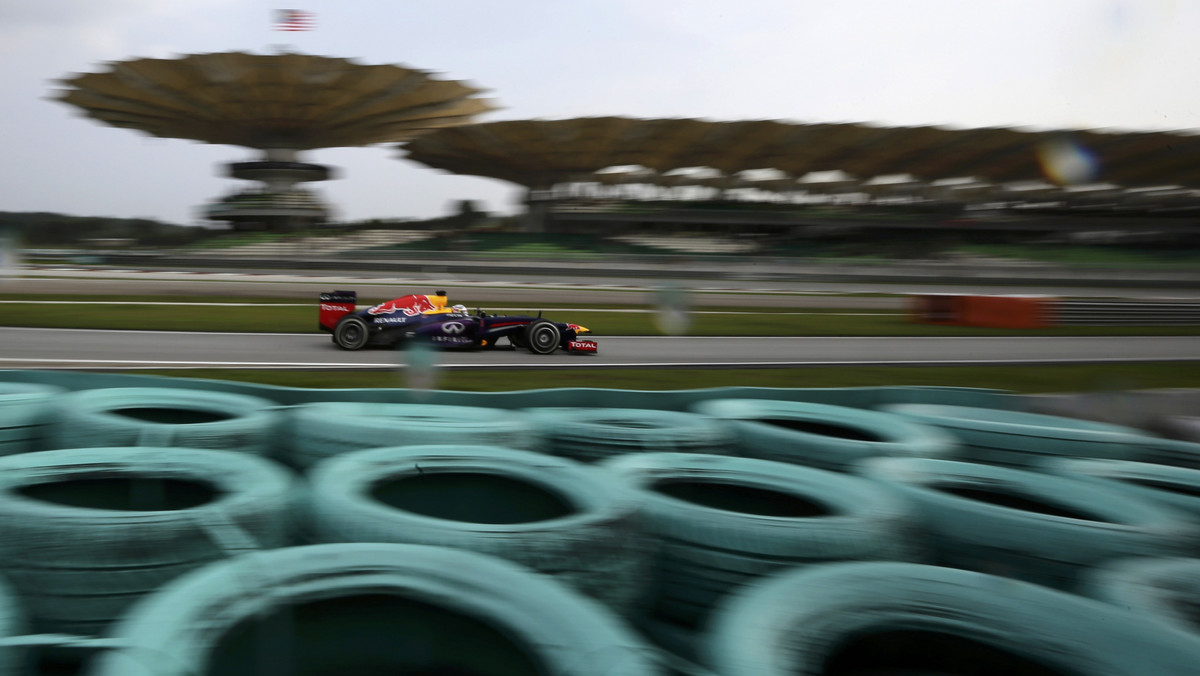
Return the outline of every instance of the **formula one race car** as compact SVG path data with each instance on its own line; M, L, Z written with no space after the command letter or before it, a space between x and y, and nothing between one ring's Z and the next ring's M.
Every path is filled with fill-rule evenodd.
M361 310L357 309L355 291L337 291L320 294L319 329L331 333L333 342L344 350L357 350L370 345L396 346L414 341L440 348L492 348L503 338L512 347L524 347L537 354L550 354L561 348L567 352L592 353L597 351L596 341L579 339L579 334L588 333L588 329L579 325L557 322L537 316L488 314L482 311L472 314L462 305L447 306L446 291L439 290L433 295L407 295Z

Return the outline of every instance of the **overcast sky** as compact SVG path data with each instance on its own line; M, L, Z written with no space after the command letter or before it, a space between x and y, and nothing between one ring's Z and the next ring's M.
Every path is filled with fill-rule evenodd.
M1011 126L1042 128L1200 129L1200 3L1193 0L906 0L304 0L0 0L0 136L3 146L0 211L49 211L88 216L148 217L179 224L198 223L198 206L247 183L220 176L222 163L256 157L250 149L153 138L93 121L66 104L48 100L57 80L75 72L102 70L106 61L224 51L272 52L285 43L294 51L419 68L482 86L501 108L480 121L608 115L704 118L714 120L777 119L801 122L869 122L900 125ZM400 158L389 146L313 150L305 159L338 166L340 179L316 185L342 219L443 216L457 199L473 199L492 213L515 212L520 191L500 181L446 174ZM317 25L309 32L271 31L272 10L283 6L313 12Z

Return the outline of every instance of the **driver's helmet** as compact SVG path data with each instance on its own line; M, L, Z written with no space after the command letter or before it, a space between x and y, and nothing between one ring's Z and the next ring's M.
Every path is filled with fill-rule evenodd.
M451 307L452 312L456 314L466 314L467 310L466 306L461 304L456 304Z

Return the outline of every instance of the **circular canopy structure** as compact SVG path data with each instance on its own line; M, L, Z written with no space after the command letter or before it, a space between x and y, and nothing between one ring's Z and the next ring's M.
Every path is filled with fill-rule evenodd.
M644 160L654 156L645 150L654 143L653 133L667 128L662 122L621 117L596 117L561 120L505 121L467 125L469 129L457 134L437 134L437 138L419 145L408 143L403 149L409 158L432 167L456 173L498 178L532 188L539 188L570 180L583 180L600 169L623 165L639 165L650 168Z
M617 165L641 165L664 175L685 167L708 166L729 175L750 170L773 168L794 177L835 170L863 180L878 176L907 175L920 182L966 177L994 183L1053 179L1061 183L1105 182L1127 188L1168 185L1200 188L1200 136L1179 132L1029 131L1003 128L953 129L938 127L883 127L857 123L801 124L767 120L723 122L692 119L638 119L622 117L485 122L442 129L404 143L402 149L408 159L451 172L497 178L535 189L578 180L602 168Z
M429 130L465 123L494 107L488 101L474 97L480 90L457 81L433 79L427 72L396 65L363 65L347 59L292 53L268 55L230 52L189 55L174 59L141 59L111 63L104 72L76 74L59 82L65 87L56 92L55 99L80 108L88 116L112 126L134 129L158 137L187 139L259 149L301 150L398 142Z
M140 59L113 63L103 72L77 74L64 80L53 98L81 109L87 116L112 126L134 129L157 137L186 139L263 150L261 161L233 163L228 175L262 183L261 188L230 194L205 208L206 219L231 222L238 229L293 229L325 222L329 210L315 194L295 187L299 183L325 180L331 175L327 167L297 161L297 154L304 150L400 142L431 130L466 123L494 106L475 95L481 91L458 81L433 79L427 72L396 65L364 65L347 59L292 53L268 55L232 52L189 55L173 59Z

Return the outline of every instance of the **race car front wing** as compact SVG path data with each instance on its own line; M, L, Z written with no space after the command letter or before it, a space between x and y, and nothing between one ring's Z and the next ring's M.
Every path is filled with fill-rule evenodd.
M578 339L568 341L566 345L566 350L569 352L596 353L599 348L595 340L583 340Z

